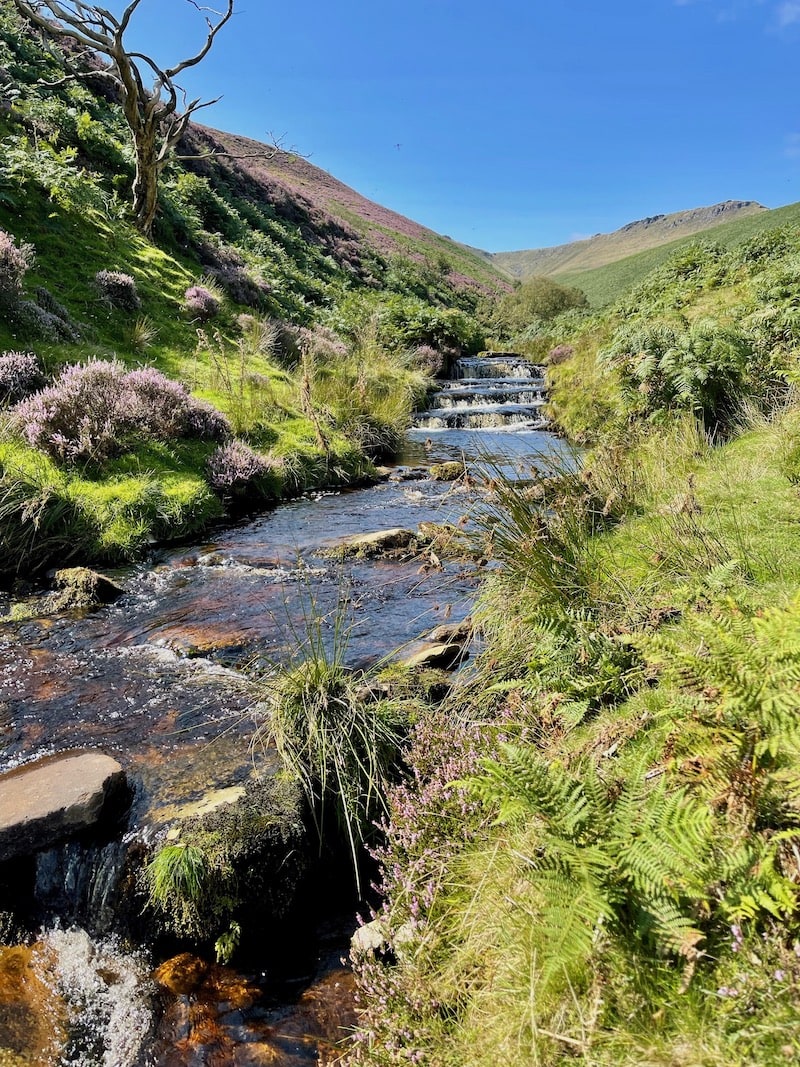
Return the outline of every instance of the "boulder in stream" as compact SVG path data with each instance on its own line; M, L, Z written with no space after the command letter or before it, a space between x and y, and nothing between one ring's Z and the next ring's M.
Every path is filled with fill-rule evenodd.
M394 559L407 559L413 557L417 548L417 536L412 530L396 527L348 537L323 553L331 556L369 558L384 557Z
M84 566L57 570L53 577L54 592L50 595L50 606L52 610L59 611L85 607L95 607L114 602L125 591L109 578Z
M102 816L109 801L119 795L125 784L125 774L119 762L98 751L82 751L45 758L0 776L0 862L46 849L96 824Z

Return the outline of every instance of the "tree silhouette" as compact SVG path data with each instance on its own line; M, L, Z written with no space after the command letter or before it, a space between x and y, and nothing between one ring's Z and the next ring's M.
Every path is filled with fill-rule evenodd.
M118 18L103 7L75 0L33 0L13 0L20 14L55 42L66 37L76 42L84 50L68 62L66 77L47 85L52 88L74 79L102 77L115 87L130 131L135 151L136 169L133 186L133 216L137 230L150 237L158 205L158 180L171 152L182 138L193 114L217 102L219 97L212 100L188 99L176 79L186 70L200 63L209 52L217 34L234 14L234 0L227 0L224 10L218 11L191 0L185 0L204 16L207 30L205 42L194 55L163 68L149 55L130 49L123 39L141 0L131 0ZM110 62L101 69L80 69L80 60L98 54ZM150 88L145 86L145 78L154 78Z

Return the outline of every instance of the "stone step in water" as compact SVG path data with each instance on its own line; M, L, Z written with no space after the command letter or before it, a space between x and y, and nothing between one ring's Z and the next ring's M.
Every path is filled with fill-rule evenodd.
M458 378L439 383L444 391L467 389L475 387L485 393L490 393L496 390L503 390L517 388L544 388L545 382L544 377L525 377L491 378Z
M430 401L433 409L444 409L486 407L489 403L502 405L515 404L523 404L534 405L543 401L542 388L522 388L518 387L504 390L489 390L477 389L473 391L462 389L443 390L434 394Z
M507 427L540 429L547 425L542 410L546 402L543 368L517 353L491 353L486 355L462 358L456 361L453 380L441 383L440 389L431 397L431 408L414 416L414 426L424 429L482 429Z
M544 401L534 404L515 404L489 405L465 408L443 409L435 409L417 414L414 424L421 429L470 429L493 428L512 425L528 425L532 428L540 428L547 424L541 411Z
M520 377L525 378L542 377L543 371L541 367L524 357L511 354L490 354L486 356L465 357L456 361L455 370L455 378L462 378L474 377L479 378Z

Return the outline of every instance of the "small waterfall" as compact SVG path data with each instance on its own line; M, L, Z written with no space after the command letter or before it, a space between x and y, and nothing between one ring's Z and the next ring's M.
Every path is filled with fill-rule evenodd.
M487 355L459 359L455 364L453 380L442 383L442 388L432 396L429 410L416 414L414 421L416 427L426 429L483 429L503 427L522 429L540 429L547 425L542 410L546 402L543 369L524 357L513 353L492 353Z
M130 895L131 886L123 887L130 865L129 855L135 844L132 835L126 834L120 839L101 844L90 844L79 841L71 841L36 856L36 864L34 898L37 906L47 915L57 915L63 922L80 924L101 937L126 928L127 912L133 904Z

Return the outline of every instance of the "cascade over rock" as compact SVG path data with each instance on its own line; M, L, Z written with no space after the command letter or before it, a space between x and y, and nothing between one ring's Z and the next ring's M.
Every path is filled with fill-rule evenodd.
M441 383L442 388L432 395L430 410L416 414L414 421L415 427L430 429L476 429L514 426L520 429L538 429L547 425L542 410L546 402L543 369L524 357L513 353L490 353L484 356L466 357L455 362L455 379Z

